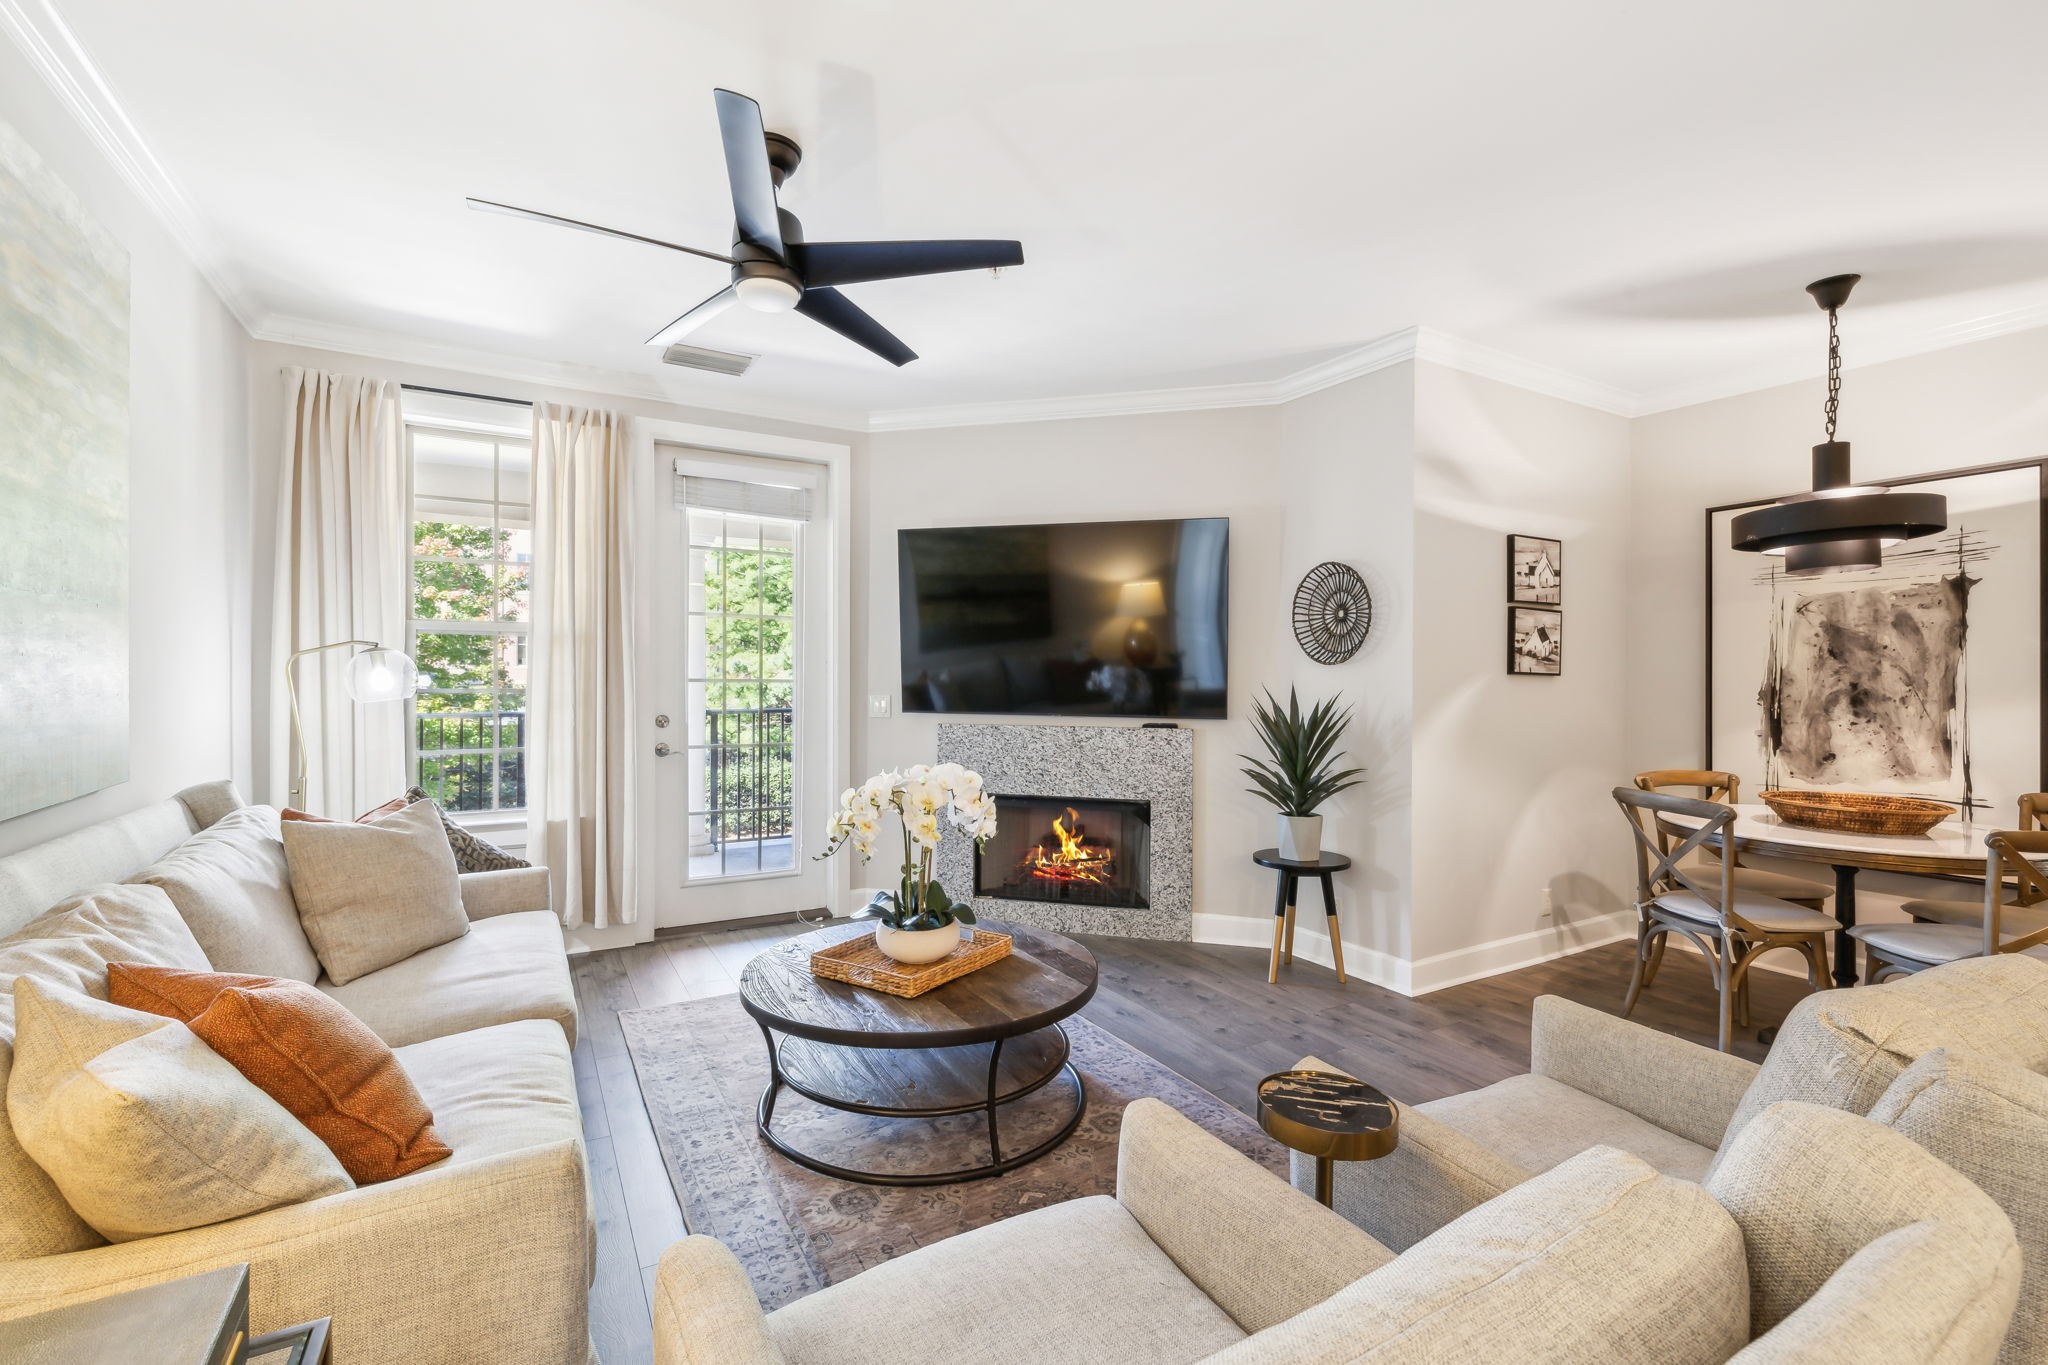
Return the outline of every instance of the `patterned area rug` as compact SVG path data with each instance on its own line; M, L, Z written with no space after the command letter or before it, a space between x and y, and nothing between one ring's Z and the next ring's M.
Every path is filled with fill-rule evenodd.
M1080 1018L1066 1020L1076 1065L1086 1080L1087 1114L1071 1136L1047 1156L1002 1176L962 1184L897 1189L851 1183L811 1172L781 1156L760 1139L753 1120L767 1076L766 1050L758 1027L731 996L630 1011L619 1016L645 1099L688 1229L719 1238L737 1253L766 1308L774 1308L917 1247L1048 1204L1114 1191L1118 1136L1124 1106L1139 1097L1156 1096L1284 1178L1286 1154L1250 1119L1162 1064ZM956 1170L987 1161L986 1125L979 1113L936 1120L880 1120L826 1109L784 1088L777 1104L773 1130L791 1145L853 1169ZM1072 1083L1062 1078L1000 1111L1004 1151L1018 1152L1054 1132L1072 1111Z

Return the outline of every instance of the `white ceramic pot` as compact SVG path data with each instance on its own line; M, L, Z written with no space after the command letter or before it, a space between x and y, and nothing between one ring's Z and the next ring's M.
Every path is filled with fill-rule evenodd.
M950 953L962 941L961 927L957 923L924 930L899 930L884 924L877 924L875 931L876 946L886 955L899 962L909 965L919 965L936 961Z
M1320 855L1320 842L1323 819L1320 815L1296 816L1281 814L1278 818L1278 853L1281 858L1301 862L1316 862Z

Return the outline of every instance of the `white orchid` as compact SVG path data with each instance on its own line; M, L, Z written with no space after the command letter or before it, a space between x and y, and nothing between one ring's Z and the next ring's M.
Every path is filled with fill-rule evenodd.
M821 857L827 857L850 845L864 863L872 858L883 812L894 809L902 825L904 857L901 888L878 913L894 927L939 928L956 920L973 923L971 907L954 903L932 879L936 851L948 826L982 844L996 833L995 800L985 793L982 776L955 762L878 772L860 786L845 788L827 825L828 845Z

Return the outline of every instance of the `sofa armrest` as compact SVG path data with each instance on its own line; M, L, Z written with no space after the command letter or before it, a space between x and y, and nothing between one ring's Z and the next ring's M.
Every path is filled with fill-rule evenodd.
M463 1365L486 1349L494 1359L532 1365L584 1365L589 1347L587 1314L590 1253L582 1147L573 1138L462 1163L446 1162L403 1178L207 1227L9 1264L0 1276L0 1319L9 1319L246 1261L250 1267L250 1327L256 1334L330 1315L336 1359Z
M1607 1102L1706 1148L1717 1149L1741 1100L1760 1069L1758 1065L1555 996L1541 996L1534 1003L1532 1015L1532 1071Z
M1366 1162L1337 1162L1333 1174L1334 1211L1398 1254L1474 1208L1533 1177L1530 1172L1455 1129L1397 1101L1399 1136L1394 1152ZM1293 1153L1291 1171L1294 1186L1307 1195L1314 1190L1315 1160ZM1311 1055L1298 1062L1296 1068L1347 1074Z
M463 907L469 919L473 921L499 915L535 910L551 910L551 893L548 869L539 865L460 874L459 880Z
M773 1339L747 1274L731 1251L711 1236L693 1235L671 1245L661 1256L654 1285L653 1326L655 1365L785 1365L785 1357Z
M1304 1311L1393 1258L1393 1254L1364 1233L1207 1132L1158 1099L1135 1100L1124 1112L1118 1157L1117 1200L1195 1285L1250 1333Z

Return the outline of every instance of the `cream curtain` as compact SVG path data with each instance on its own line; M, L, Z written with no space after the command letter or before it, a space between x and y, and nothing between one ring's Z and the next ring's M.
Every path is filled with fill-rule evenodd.
M269 677L271 682L269 794L279 805L289 801L290 719L284 668L293 651L349 639L367 639L398 649L406 648L409 582L409 529L399 384L292 368L283 371L285 393ZM342 677L349 649L302 657L295 669L307 756L307 789L301 805L315 813L346 818L387 800L404 789L408 706L401 702L356 703L346 692Z
M533 623L528 694L530 856L550 868L555 902L566 926L630 923L637 917L636 778L633 588L633 521L626 419L617 413L537 403L533 417Z

